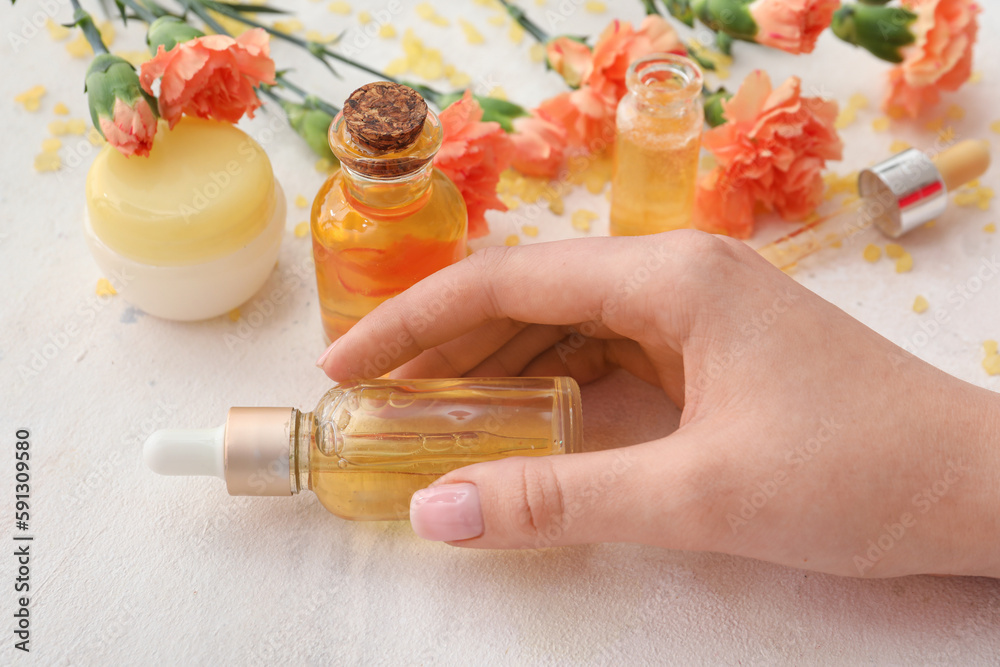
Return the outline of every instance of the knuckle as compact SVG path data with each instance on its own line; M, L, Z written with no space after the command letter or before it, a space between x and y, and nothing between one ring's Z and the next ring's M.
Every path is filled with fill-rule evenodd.
M526 459L521 462L521 475L514 478L518 480L518 487L512 497L515 504L513 516L515 524L513 528L524 538L530 541L546 540L551 541L557 540L565 528L565 501L562 488L552 463L545 459Z

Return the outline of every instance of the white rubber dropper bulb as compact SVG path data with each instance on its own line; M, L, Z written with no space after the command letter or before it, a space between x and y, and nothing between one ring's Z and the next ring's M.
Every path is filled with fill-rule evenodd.
M217 428L203 429L174 429L158 430L148 437L143 446L143 455L146 466L156 474L172 476L215 476L225 480L225 456L224 447L225 425Z

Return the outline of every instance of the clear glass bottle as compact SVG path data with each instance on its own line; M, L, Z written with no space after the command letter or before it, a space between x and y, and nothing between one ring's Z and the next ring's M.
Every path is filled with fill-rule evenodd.
M351 133L344 111L337 115L329 131L330 146L342 165L319 190L311 210L311 229L322 323L328 343L341 335L376 306L438 270L466 257L467 211L459 189L441 172L433 168L432 161L442 142L442 127L436 115L424 105L426 116L418 135L408 144L385 150L373 149Z
M704 116L701 95L703 78L699 67L689 59L671 54L654 54L636 60L629 67L626 78L628 92L619 103L616 119L616 137L611 196L610 230L612 235L642 235L689 227L691 222Z
M404 380L365 380L342 384L330 390L311 413L289 408L231 408L226 425L216 429L156 431L144 444L144 459L153 472L166 475L214 475L225 479L231 495L288 496L310 488L331 513L349 520L407 519L411 495L451 470L478 462L516 456L540 456L579 451L581 442L581 407L579 389L573 378L524 378Z

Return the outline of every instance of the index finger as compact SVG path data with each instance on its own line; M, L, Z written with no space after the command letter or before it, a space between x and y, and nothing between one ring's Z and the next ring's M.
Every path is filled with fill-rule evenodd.
M529 323L564 325L596 320L623 336L644 329L643 313L624 314L630 289L623 281L645 263L647 276L651 270L670 265L670 256L677 253L665 239L622 237L617 238L579 239L514 247L490 247L444 269L379 305L333 344L320 365L332 380L378 377L429 349L468 333L490 320L508 318Z

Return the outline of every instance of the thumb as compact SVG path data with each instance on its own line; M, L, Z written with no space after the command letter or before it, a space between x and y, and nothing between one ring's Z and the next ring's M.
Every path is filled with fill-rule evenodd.
M688 474L694 464L678 433L666 439L620 449L544 457L516 457L471 465L443 476L431 486L413 494L409 516L414 530L422 538L470 548L534 548L598 542L638 542L678 548L700 548L694 500L704 493L690 493L693 476Z

